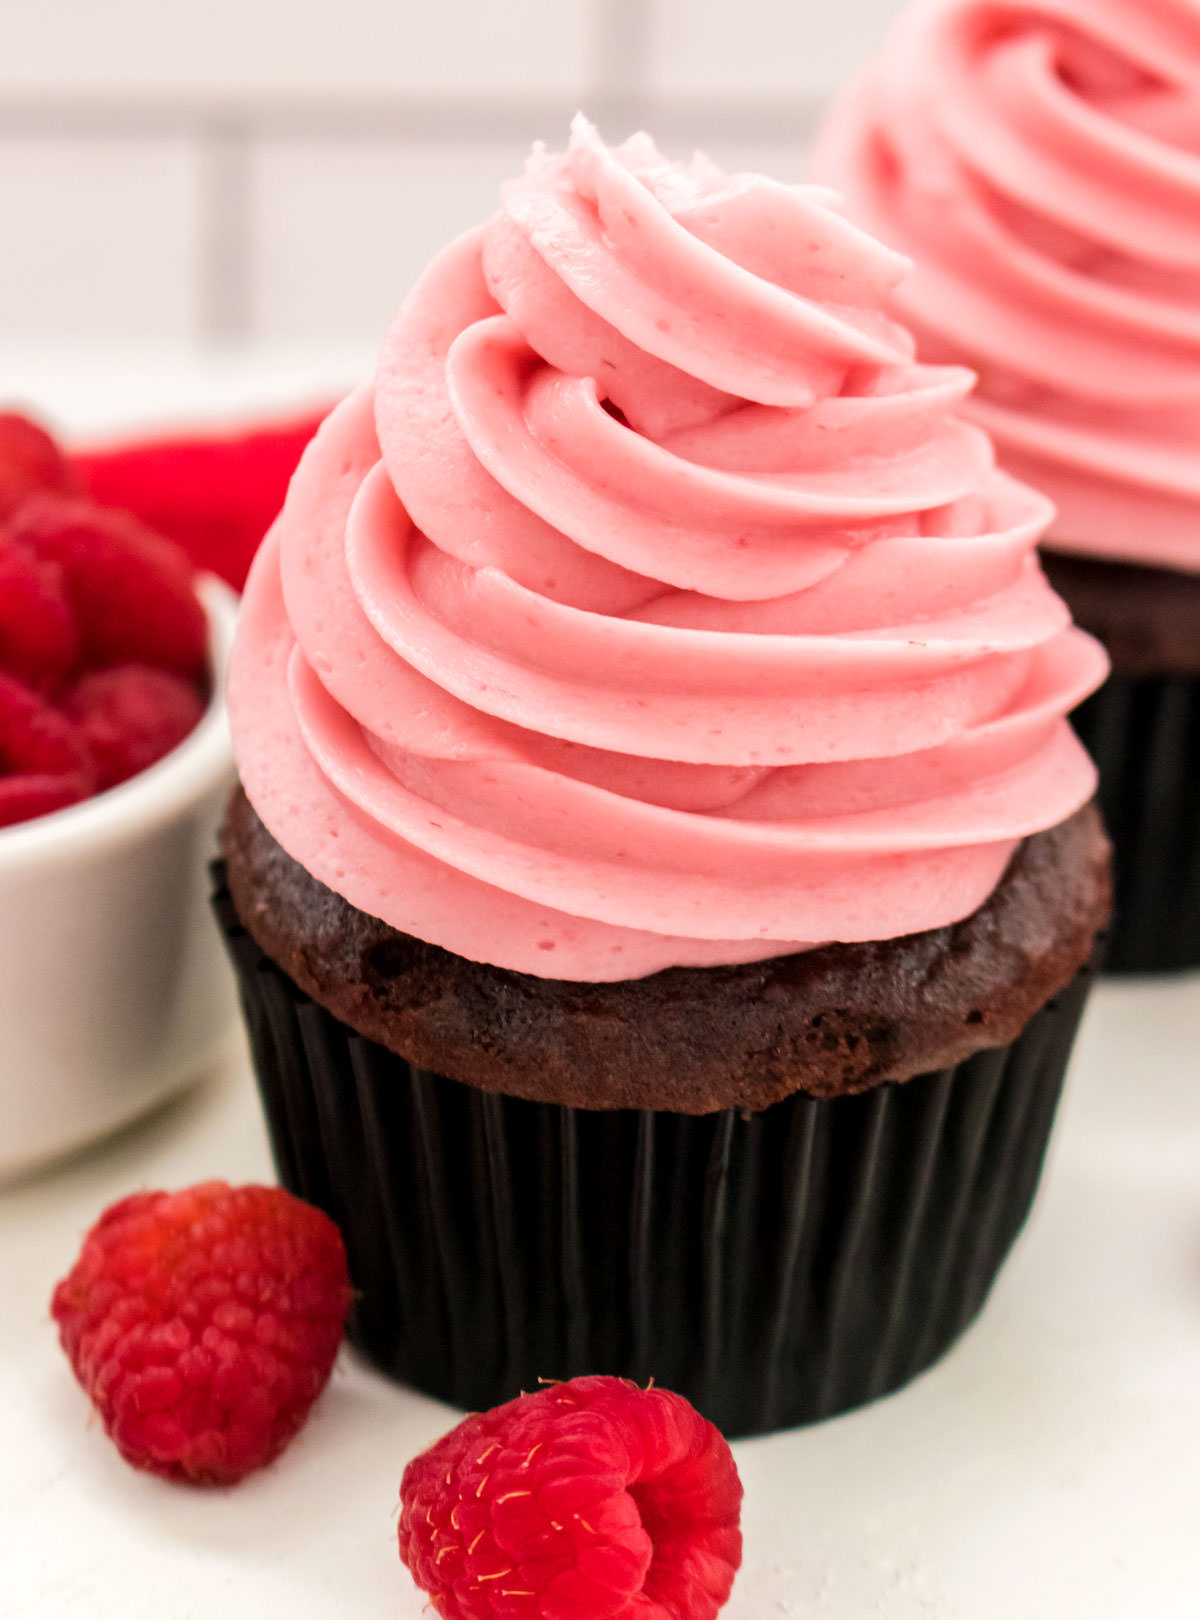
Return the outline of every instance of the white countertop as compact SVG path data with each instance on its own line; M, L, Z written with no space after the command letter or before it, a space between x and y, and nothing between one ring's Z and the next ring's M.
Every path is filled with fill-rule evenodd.
M980 1320L942 1363L901 1393L849 1417L734 1447L746 1488L746 1555L727 1620L1077 1620L1197 1620L1200 1590L1200 974L1171 984L1105 984L1092 1000L1036 1211ZM0 1616L57 1620L254 1620L266 1611L296 1620L422 1616L424 1601L398 1562L395 1539L396 1490L405 1461L454 1422L452 1411L390 1383L346 1349L308 1426L274 1467L225 1493L175 1488L130 1470L103 1436L57 1345L47 1302L87 1228L107 1203L137 1188L270 1177L270 1162L248 1065L240 1045L217 1072L147 1122L36 1179L0 1190ZM159 353L136 362L105 351L60 358L0 351L0 393L38 405L67 430L88 435L124 423L209 418L226 410L284 407L353 381L363 367L350 352L194 361Z
M343 395L370 373L375 352L369 343L278 343L249 350L215 345L201 349L177 343L34 339L19 341L0 338L0 409L27 409L43 416L48 427L72 440L89 442L128 432L153 431L233 422L275 412L288 414Z
M944 1361L904 1391L844 1419L734 1446L746 1488L744 1565L727 1612L730 1620L868 1620L1142 1620L1196 1620L1200 1605L1200 1113L1200 979L1168 986L1104 985L1092 1001L1037 1210L980 1320ZM54 1281L71 1263L83 1231L109 1201L137 1188L181 1185L213 1175L240 1181L270 1177L269 1158L247 1062L239 1047L222 1069L145 1124L37 1179L0 1192L0 1403L4 1431L0 1510L5 1548L0 1614L44 1620L254 1620L265 1611L298 1620L421 1616L423 1601L397 1561L394 1510L403 1463L453 1423L451 1410L390 1383L346 1349L310 1423L277 1465L226 1493L179 1489L131 1471L103 1436L58 1347L46 1309Z

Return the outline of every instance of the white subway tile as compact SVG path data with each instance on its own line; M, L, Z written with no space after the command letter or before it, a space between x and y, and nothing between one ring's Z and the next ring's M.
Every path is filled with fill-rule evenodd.
M0 137L0 218L4 222L0 260L0 332L12 335L185 336L193 332L198 312L198 205L196 153L186 141L50 138Z
M436 251L464 229L485 219L497 205L499 183L519 172L528 148L522 143L281 142L267 142L257 151L252 168L253 254L252 324L255 336L271 338L380 337L413 280Z
M231 92L305 92L578 91L586 81L597 0L337 0L175 0L6 0L0 88Z
M794 183L806 179L807 143L798 136L794 139L756 137L724 126L716 128L707 127L702 115L678 124L673 119L665 132L657 137L657 144L667 157L676 160L686 160L694 150L699 150L726 172L747 172L763 174L780 181Z
M763 94L776 98L821 96L836 88L877 50L891 24L911 0L737 0L655 0L650 37L650 77L654 90L668 94L721 96Z

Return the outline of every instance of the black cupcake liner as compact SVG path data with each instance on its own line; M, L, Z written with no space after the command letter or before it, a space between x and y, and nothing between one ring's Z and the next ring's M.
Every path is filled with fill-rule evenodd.
M1200 675L1128 676L1115 671L1104 686L1077 710L1071 720L1101 773L1098 799L1114 848L1114 912L1104 964L1106 971L1117 973L1163 972L1200 966Z
M976 1315L1030 1207L1091 972L1084 971L1007 1047L980 1052L956 1067L833 1101L795 1095L756 1115L733 1109L702 1116L626 1110L589 1111L492 1095L419 1068L351 1030L311 1000L249 939L223 887L214 901L235 963L279 1175L289 1190L327 1210L343 1231L357 1293L349 1338L388 1374L464 1409L485 1409L545 1380L605 1371L683 1393L730 1437L788 1427L842 1412L898 1388L939 1357Z

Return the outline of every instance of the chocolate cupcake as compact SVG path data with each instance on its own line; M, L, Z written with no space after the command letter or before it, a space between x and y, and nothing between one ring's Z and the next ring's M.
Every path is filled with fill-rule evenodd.
M342 1225L360 1298L351 1333L380 1366L464 1406L490 1405L540 1378L598 1371L659 1378L733 1434L807 1421L891 1390L937 1356L975 1314L1030 1204L1107 897L1106 845L1091 800L1096 774L1063 716L1102 679L1105 659L1046 584L1033 551L1049 507L995 468L986 436L954 415L970 375L915 365L910 338L879 311L905 263L841 219L820 192L663 160L644 135L610 151L581 119L565 155L536 152L491 221L441 254L401 308L373 381L335 410L310 447L248 583L230 691L241 783L226 824L219 911L235 958L281 1175Z
M1168 0L1048 0L998 5L986 0L936 0L911 8L878 62L837 108L819 148L816 172L840 190L853 217L916 260L916 271L896 292L892 308L915 331L925 358L974 366L981 381L967 412L991 433L1004 467L1050 494L1058 509L1044 549L1047 572L1080 623L1105 642L1113 677L1078 713L1075 724L1100 767L1100 800L1115 847L1116 908L1106 965L1116 971L1157 971L1200 966L1200 254L1200 15Z

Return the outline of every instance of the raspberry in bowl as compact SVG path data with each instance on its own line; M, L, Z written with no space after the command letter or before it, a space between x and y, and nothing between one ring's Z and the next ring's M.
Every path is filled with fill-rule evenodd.
M177 548L124 513L94 505L79 492L71 464L35 423L0 415L0 1027L4 1032L4 1131L0 1175L15 1174L121 1124L202 1070L226 1039L233 1014L230 979L209 937L203 903L204 855L230 770L222 680L236 599L219 583L196 576Z

